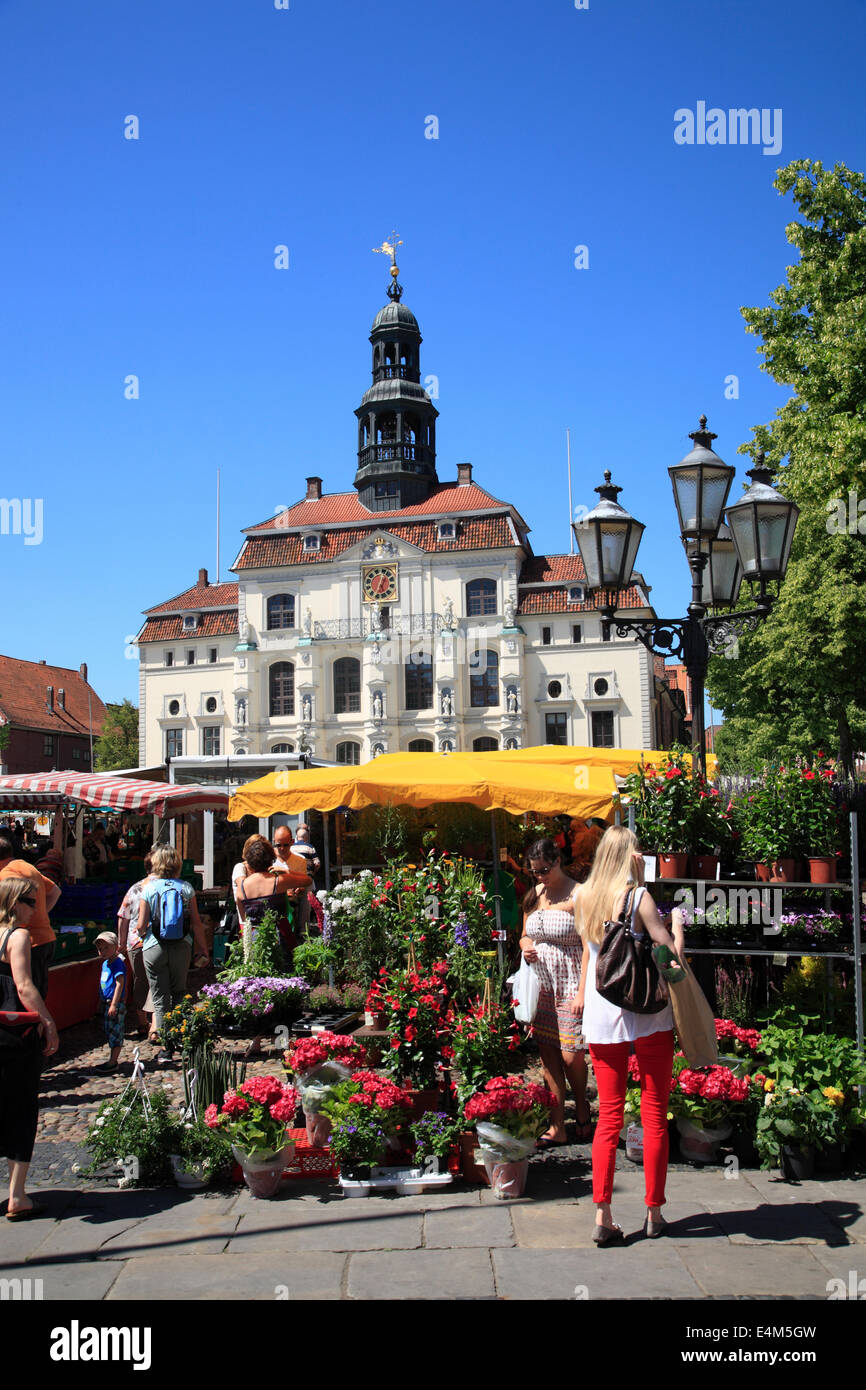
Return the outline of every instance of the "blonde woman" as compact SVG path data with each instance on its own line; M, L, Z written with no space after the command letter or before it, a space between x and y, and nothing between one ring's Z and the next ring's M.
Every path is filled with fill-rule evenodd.
M142 941L142 953L153 1006L150 1042L159 1043L165 1014L183 1000L194 938L199 954L195 963L207 965L210 959L192 885L176 877L181 867L181 855L175 847L159 844L151 852L152 879L143 883L139 907L138 933ZM157 1059L159 1065L171 1062L171 1051L163 1047ZM182 906L182 922L173 924L174 908Z
M666 928L651 897L643 886L643 859L636 836L625 827L610 827L601 838L589 877L579 892L576 909L584 942L580 987L575 1004L592 1061L598 1091L599 1113L593 1145L593 1198L596 1205L596 1227L593 1239L599 1247L621 1242L625 1237L610 1215L617 1144L623 1121L629 1054L636 1053L641 1073L641 1115L644 1134L645 1193L647 1212L644 1232L650 1239L662 1235L666 1226L660 1210L664 1204L668 1156L667 1110L671 1084L673 1049L673 1018L669 1004L656 1014L637 1014L614 1006L600 996L595 986L597 959L606 921L618 919L632 893L631 923L634 933L648 932L654 943L670 947L680 959L683 947L682 926L675 922L674 937Z
M9 1163L9 1194L6 1212L7 1221L22 1221L38 1215L45 1208L26 1195L25 1182L32 1155L38 1123L38 1094L42 1057L54 1054L59 1045L56 1025L32 979L29 922L37 904L32 883L25 879L11 877L0 882L0 1010L37 1015L30 1026L4 1026L0 1031L0 1138L3 1154Z

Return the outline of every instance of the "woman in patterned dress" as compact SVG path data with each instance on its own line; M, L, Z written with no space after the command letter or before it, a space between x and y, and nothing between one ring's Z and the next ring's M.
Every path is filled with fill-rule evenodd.
M584 1142L592 1136L592 1119L586 1096L587 1071L584 1041L575 1008L579 988L583 945L574 916L574 897L579 885L562 872L559 850L550 839L537 840L526 853L529 871L536 881L524 900L524 928L520 943L524 958L535 966L541 990L531 1034L538 1043L546 1084L558 1100L549 1129L538 1141L540 1148L559 1147L567 1142L564 1119L565 1085L570 1084L577 1108L577 1142Z

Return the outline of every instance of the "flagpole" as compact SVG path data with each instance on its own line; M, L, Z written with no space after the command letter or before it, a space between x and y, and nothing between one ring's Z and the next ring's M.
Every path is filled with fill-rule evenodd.
M567 439L567 459L568 481L569 507L570 554L574 555L574 546L575 540L574 533L571 523L573 519L572 488L571 463L570 436L570 431L567 427L566 433Z
M217 469L216 521L217 532L216 535L216 583L220 583L220 470Z

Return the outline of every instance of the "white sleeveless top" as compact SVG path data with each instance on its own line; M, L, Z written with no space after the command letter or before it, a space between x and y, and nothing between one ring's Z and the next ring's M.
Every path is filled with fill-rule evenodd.
M598 994L595 985L597 960L600 946L590 940L584 1007L582 1030L587 1044L609 1044L627 1042L656 1033L674 1029L673 1018L670 1003L658 1013L648 1015L638 1014L616 1007ZM632 914L632 924L642 895L647 890L639 886L635 892Z

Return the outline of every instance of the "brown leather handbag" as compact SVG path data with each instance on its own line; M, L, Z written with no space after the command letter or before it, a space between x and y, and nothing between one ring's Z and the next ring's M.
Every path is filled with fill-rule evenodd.
M620 918L604 922L604 936L600 946L596 966L596 988L601 997L616 1007L638 1014L647 1015L658 1013L668 1005L669 998L652 956L652 941L648 932L636 936L632 929L632 904L635 890L629 889Z

